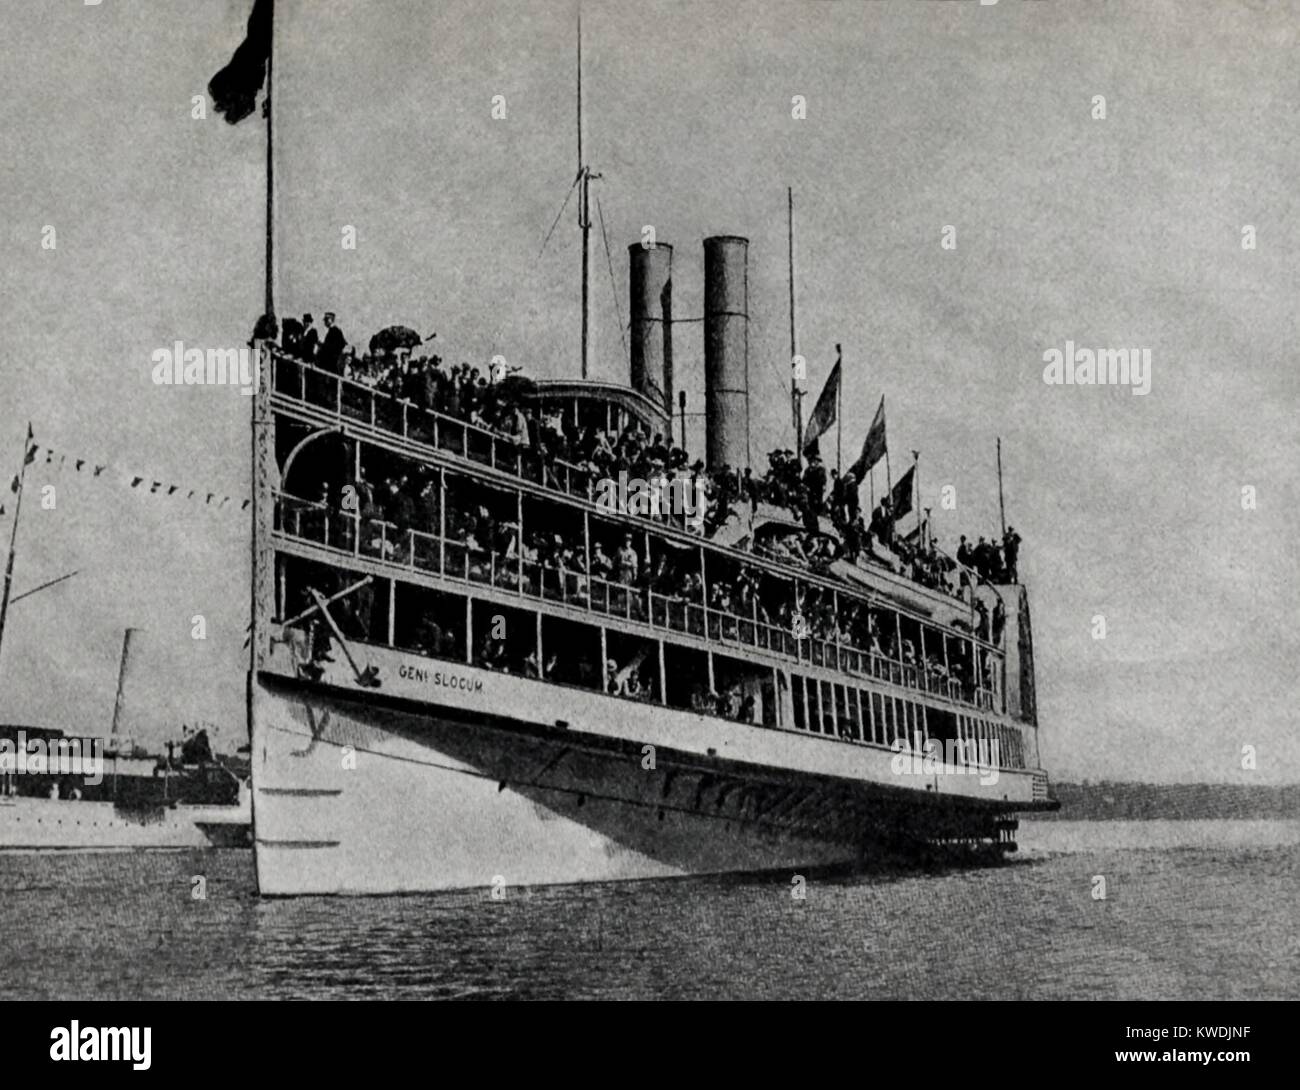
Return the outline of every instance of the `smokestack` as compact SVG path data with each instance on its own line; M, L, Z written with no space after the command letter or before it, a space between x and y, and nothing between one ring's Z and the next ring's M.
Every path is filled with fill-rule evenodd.
M734 236L715 236L704 240L705 270L704 327L705 388L708 468L717 470L726 465L737 471L749 466L749 429L747 239Z
M670 420L673 414L673 383L671 305L671 274L672 246L661 242L650 248L637 243L629 246L630 278L630 377L632 387L663 407Z

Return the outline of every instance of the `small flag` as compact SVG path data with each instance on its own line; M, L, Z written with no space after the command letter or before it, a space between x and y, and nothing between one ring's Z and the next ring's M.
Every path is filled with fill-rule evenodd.
M132 479L131 483L131 487L134 488L141 484L144 478L137 476Z
M838 358L818 399L808 422L804 438L804 447L805 453L816 444L818 438L834 424L837 418L837 408L841 379L841 363Z
M899 519L913 510L913 486L915 474L915 464L894 484L891 494L891 504L892 514L895 519Z
M870 470L886 453L886 422L883 395L864 443L859 458L849 470L860 483Z
M170 496L174 494L178 490L179 486L173 485L169 487L167 495Z
M75 468L77 472L80 472L85 463L85 459L77 459L75 463Z
M230 124L236 124L253 113L258 95L264 85L267 62L270 57L272 38L273 0L255 0L247 25L247 35L235 51L228 64L212 77L208 89L214 108Z
M209 493L206 499L205 504L211 504L213 498L215 494Z
M155 480L152 484L150 491L151 494L156 493L161 486L161 482Z
M33 444L29 449L26 456L25 464L31 464L37 456L39 447ZM29 440L30 438L30 431L29 433Z
M17 493L19 486L19 478L16 474L11 481L10 490L11 493Z
M245 499L241 506L241 510L244 510L248 508L251 502L249 499Z
M96 477L100 476L107 466L103 465L97 465L94 470L94 476Z

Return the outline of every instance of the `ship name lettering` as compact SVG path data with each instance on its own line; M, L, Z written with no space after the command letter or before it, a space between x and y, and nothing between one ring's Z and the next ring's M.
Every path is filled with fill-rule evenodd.
M398 668L398 674L400 678L421 682L426 684L469 692L481 692L483 687L482 681L461 675L429 670L401 663Z

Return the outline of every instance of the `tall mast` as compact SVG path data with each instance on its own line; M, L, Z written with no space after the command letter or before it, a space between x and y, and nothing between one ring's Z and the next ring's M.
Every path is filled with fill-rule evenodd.
M113 715L110 733L111 737L116 737L119 733L122 712L124 704L124 691L127 674L132 636L138 629L129 627L125 629Z
M1000 437L997 437L997 465L999 498L1000 518L1003 538L1006 539L1006 528L1005 507L1003 495L1003 478L1001 452L1001 444Z
M10 600L15 559L16 537L19 521L28 455L33 434L29 421L23 445L23 453L18 476L15 504L9 547L5 564L3 586L0 590L0 646L2 646L7 612Z
M274 317L273 230L273 195L274 191L273 164L272 72L274 51L274 0L271 0L269 15L269 41L266 66L266 89L263 107L266 123L266 184L265 243L265 313Z
M797 464L801 464L803 442L802 433L801 392L798 387L798 378L795 366L795 358L797 354L795 297L794 260L793 197L792 187L788 187L788 250L789 264L788 268L791 372L791 405L795 434L795 455Z
M590 319L589 296L590 236L592 224L589 205L589 184L592 179L599 179L601 175L591 171L584 158L584 131L582 81L582 45L581 4L579 0L577 19L577 80L578 176L580 187L578 207L579 225L582 232L581 286L581 378L589 377L590 363Z

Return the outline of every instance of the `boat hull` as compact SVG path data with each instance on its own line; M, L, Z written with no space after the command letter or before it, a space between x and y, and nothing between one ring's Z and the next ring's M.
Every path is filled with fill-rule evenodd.
M0 851L29 850L89 850L247 847L250 841L251 814L247 806L180 806L141 813L123 811L110 802L25 797L21 796L0 800Z
M997 842L1000 822L1015 806L1002 799L958 796L921 785L897 787L888 750L740 724L428 660L407 670L395 659L381 671L397 692L263 675L253 687L253 773L255 841L259 887L263 895L369 894L599 881L855 865L936 840ZM1028 793L1028 776L1007 776L1001 788ZM446 697L415 699L414 689L434 683ZM857 778L838 774L849 762Z

